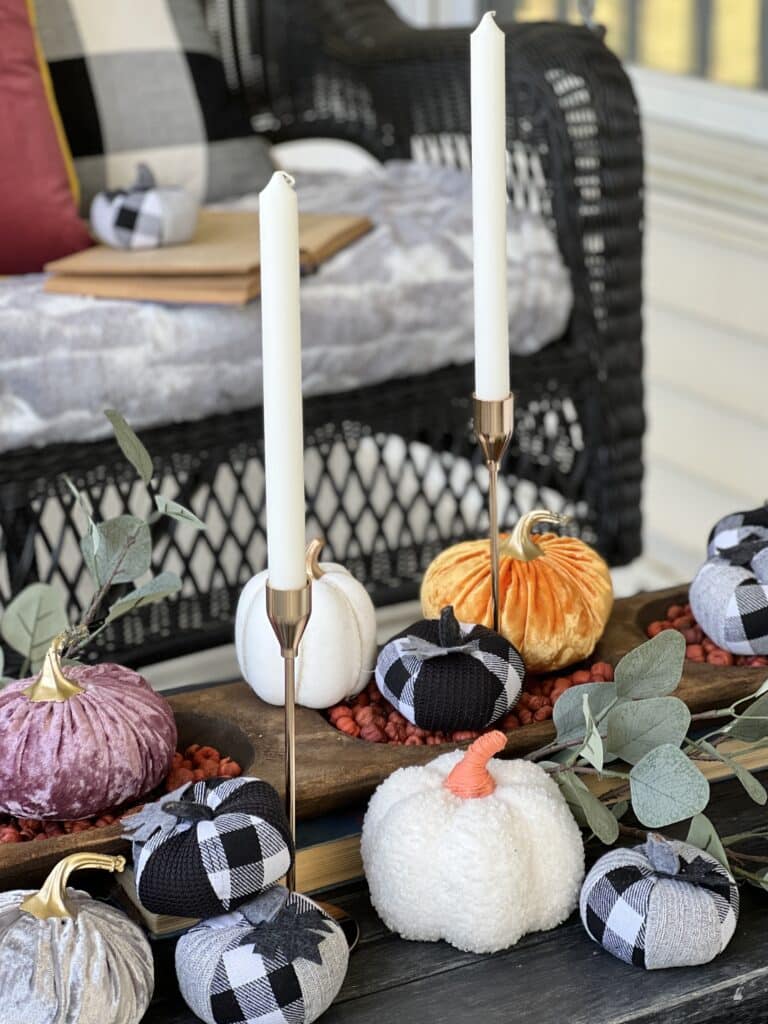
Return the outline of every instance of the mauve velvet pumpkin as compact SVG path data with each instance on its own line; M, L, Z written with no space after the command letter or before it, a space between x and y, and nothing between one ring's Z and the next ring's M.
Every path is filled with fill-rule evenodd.
M66 676L85 690L64 701L33 702L21 692L36 680L28 679L12 683L0 692L0 811L23 817L69 820L86 817L141 796L153 789L169 771L178 736L171 707L139 674L119 665L107 663L94 666L66 667Z

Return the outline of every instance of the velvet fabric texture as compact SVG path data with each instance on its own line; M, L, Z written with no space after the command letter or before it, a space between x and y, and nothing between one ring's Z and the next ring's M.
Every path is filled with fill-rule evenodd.
M63 702L31 702L22 692L35 680L29 679L11 683L0 694L0 811L23 817L64 820L83 818L144 795L156 787L169 771L178 736L171 707L139 674L114 663L66 668L66 676L85 690Z
M594 550L578 539L546 533L531 536L530 541L541 549L542 555L529 561L521 561L506 551L503 535L500 550L500 632L521 654L528 672L556 671L591 654L607 623L613 604L613 592L608 566ZM441 553L428 568L421 589L422 610L426 618L436 618L444 606L451 603L459 620L489 626L493 624L488 539L458 544Z
M33 6L26 0L0 0L0 227L0 275L39 271L47 261L64 256L90 245L91 241L86 225L77 215L77 185L68 148L51 88L47 66L41 54L35 30Z
M154 987L154 968L150 948L140 929L121 913L92 899L85 892L67 889L67 904L74 912L73 917L40 920L18 908L30 892L17 890L0 894L0 1018L4 1024L138 1024L148 1006Z

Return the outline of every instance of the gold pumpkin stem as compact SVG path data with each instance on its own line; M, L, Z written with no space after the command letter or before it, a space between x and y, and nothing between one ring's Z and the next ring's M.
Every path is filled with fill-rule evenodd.
M314 538L308 543L306 551L306 567L307 575L313 580L319 580L325 573L319 563L319 558L322 551L325 546L325 542L323 538Z
M50 918L72 918L72 913L66 902L66 885L70 875L76 870L87 868L107 870L113 872L123 872L126 862L124 856L110 856L87 852L78 852L63 858L51 871L41 889L27 897L20 905L20 909L40 920L46 920Z
M501 548L502 555L521 561L528 562L539 557L544 553L539 545L535 544L531 537L532 528L539 523L553 523L564 525L571 521L571 516L539 509L530 511L519 519L511 534L503 540Z
M22 692L31 702L43 702L47 701L64 702L72 697L84 692L83 688L65 676L61 663L61 654L68 640L68 634L62 633L54 638L45 657L41 673L35 681Z

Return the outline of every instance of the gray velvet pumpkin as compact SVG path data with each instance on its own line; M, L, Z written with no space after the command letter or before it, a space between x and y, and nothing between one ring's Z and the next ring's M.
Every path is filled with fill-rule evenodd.
M120 912L91 898L87 893L65 887L69 874L80 867L122 871L125 858L78 852L58 862L40 892L19 890L0 893L0 1018L4 1024L138 1024L147 1009L154 987L154 970L151 950L140 929Z

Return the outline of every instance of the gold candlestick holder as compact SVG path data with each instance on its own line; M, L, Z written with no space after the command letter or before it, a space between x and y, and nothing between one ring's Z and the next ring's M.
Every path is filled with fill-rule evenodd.
M296 660L300 643L311 614L312 604L312 577L308 570L306 585L297 589L282 590L266 585L266 603L267 615L280 646L284 667L285 703L284 726L285 790L285 804L290 833L294 849L294 857L286 876L286 885L289 891L296 892L296 752L295 696L296 684ZM347 940L350 951L357 946L360 934L358 923L345 911L328 902L317 902L319 906L338 922ZM308 566L313 555L315 542L307 548L307 560Z
M510 394L503 399L485 400L473 395L474 411L474 429L489 473L488 502L492 593L493 627L497 632L499 627L499 542L498 519L498 478L499 466L512 438L514 397Z
M311 613L311 579L308 578L303 588L282 590L266 585L266 599L267 615L280 645L284 666L285 700L284 730L285 738L285 803L290 832L295 852L296 842L296 793L295 754L296 740L295 717L295 663L299 645ZM296 882L295 855L286 877L287 888L295 892Z

